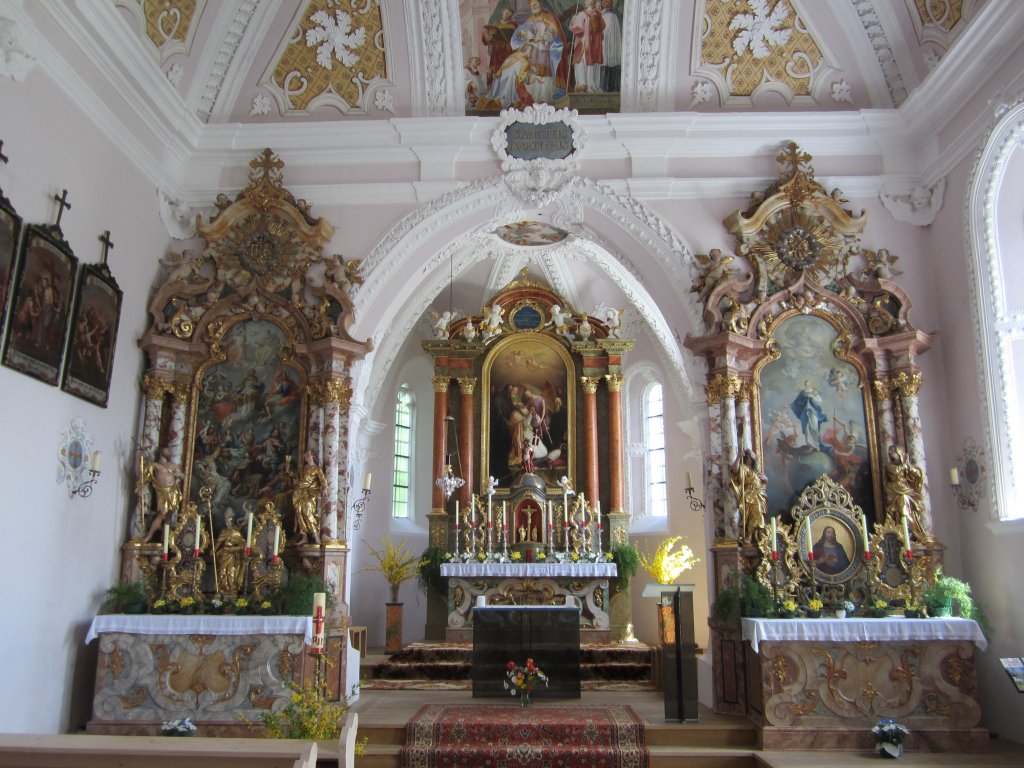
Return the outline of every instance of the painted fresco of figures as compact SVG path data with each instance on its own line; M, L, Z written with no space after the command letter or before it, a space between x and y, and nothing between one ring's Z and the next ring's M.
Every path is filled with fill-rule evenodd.
M299 444L304 383L300 371L280 359L287 340L277 324L264 320L245 320L231 327L221 341L227 359L208 368L202 377L197 404L196 430L192 448L192 480L190 484L190 497L197 500L198 488L204 485L212 489L214 507L232 506L235 510L260 501L273 501L278 509L286 509L290 487L284 475L286 457L300 455Z
M869 450L868 418L858 370L850 363L836 357L831 350L839 332L826 320L813 316L798 315L783 321L775 334L781 349L781 357L765 366L761 375L760 404L764 469L767 478L768 515L787 515L803 489L824 473L853 495L854 502L870 515L876 508Z

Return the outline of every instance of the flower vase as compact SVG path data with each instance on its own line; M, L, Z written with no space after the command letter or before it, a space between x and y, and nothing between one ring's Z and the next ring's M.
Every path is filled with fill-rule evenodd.
M525 691L523 691L520 698L522 707L527 707L531 704L532 700L532 693Z
M896 744L889 742L877 742L877 750L880 756L893 759L898 759L903 756L904 748L902 743Z
M846 610L842 609L839 609L835 610L835 617L838 619L844 619L846 616Z

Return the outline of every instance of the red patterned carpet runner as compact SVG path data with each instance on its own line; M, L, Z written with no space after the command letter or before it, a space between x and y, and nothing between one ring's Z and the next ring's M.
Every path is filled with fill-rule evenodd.
M426 705L406 725L406 743L401 752L401 768L598 768L648 768L648 758L643 721L630 707L617 705L535 704L524 709L515 698L513 705Z

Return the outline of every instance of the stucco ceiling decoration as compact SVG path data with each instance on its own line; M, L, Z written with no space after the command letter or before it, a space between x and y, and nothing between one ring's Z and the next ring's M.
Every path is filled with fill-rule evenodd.
M717 86L722 106L747 106L762 92L776 92L792 104L818 104L830 88L833 77L839 70L832 55L801 17L795 0L745 0L703 0L695 17L694 39L700 41L695 48L695 75L707 77Z
M971 0L913 0L910 15L920 42L934 42L947 48L952 40L959 32L958 24L969 17L972 4Z
M135 21L140 34L150 41L157 51L161 64L175 54L188 54L198 25L197 22L202 14L206 0L135 0L131 2L119 2L118 5L129 12Z
M378 2L371 0L310 0L296 15L285 38L281 42L260 82L276 99L283 115L307 115L324 106L331 106L346 114L367 114L371 105L382 111L394 112L393 97L382 87L394 84L388 78L388 65L386 19Z

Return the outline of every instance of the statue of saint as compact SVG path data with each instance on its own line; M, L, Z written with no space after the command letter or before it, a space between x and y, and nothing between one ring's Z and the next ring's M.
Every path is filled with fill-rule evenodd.
M320 544L320 524L317 506L326 484L325 474L316 463L312 451L307 451L304 455L304 465L295 482L292 497L296 527L296 544L307 544L311 535L315 544Z
M155 497L155 514L149 529L143 539L143 543L148 543L154 535L180 506L182 499L182 491L180 482L185 477L179 464L173 461L168 446L160 450L160 458L154 461L146 458L145 453L139 453L140 473L136 486L136 493L143 494L147 485L152 487Z
M246 542L244 537L235 526L233 511L229 506L224 513L224 528L218 536L215 544L217 573L219 591L225 595L235 595L242 590L245 571L244 551Z
M743 542L753 543L756 529L764 527L767 513L766 477L758 469L755 456L752 450L744 449L737 457L730 470L730 486L735 496L740 512L740 537Z
M886 517L891 519L896 525L900 525L905 515L912 537L922 542L928 541L932 538L925 532L921 520L921 514L923 510L923 494L924 476L921 469L911 464L901 449L893 444L888 451L888 462L885 468L884 481Z

